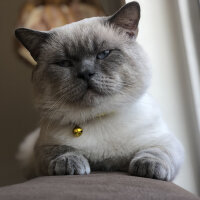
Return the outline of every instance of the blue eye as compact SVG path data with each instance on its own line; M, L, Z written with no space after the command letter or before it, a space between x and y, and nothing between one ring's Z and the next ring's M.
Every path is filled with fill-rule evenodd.
M111 52L111 50L106 50L104 51L103 51L99 53L98 53L96 58L101 60L106 58Z

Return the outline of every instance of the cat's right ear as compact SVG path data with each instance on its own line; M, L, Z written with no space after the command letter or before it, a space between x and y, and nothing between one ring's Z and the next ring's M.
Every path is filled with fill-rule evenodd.
M120 28L125 31L125 33L131 37L132 38L136 38L138 33L138 26L140 18L140 4L134 1L129 3L124 6L113 15L114 16L109 17L108 21L110 24Z
M30 53L33 58L37 61L38 55L39 57L40 49L41 47L44 42L48 39L49 35L49 33L47 32L33 30L25 28L19 28L15 30L15 35L16 37Z

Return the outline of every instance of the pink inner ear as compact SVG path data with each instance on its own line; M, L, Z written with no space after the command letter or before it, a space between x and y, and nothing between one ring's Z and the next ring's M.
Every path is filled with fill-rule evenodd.
M132 30L136 30L137 28L137 22L139 21L135 20L131 20L131 18L128 22L129 23L127 23L122 24L122 27L126 29Z
M137 29L137 27L138 23L137 25L138 21L136 20L129 20L128 22L124 20L119 20L116 24L116 25L125 29L127 29L133 31Z

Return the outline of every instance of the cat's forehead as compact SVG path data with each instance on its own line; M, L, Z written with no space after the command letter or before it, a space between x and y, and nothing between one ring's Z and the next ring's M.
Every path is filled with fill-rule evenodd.
M124 46L124 39L105 23L106 18L100 18L96 17L98 18L93 18L87 19L61 27L59 28L54 30L55 36L54 41L57 41L64 46L66 50L72 51L75 50L75 51L80 50L86 52L91 52L100 50L111 49L120 48L123 44Z

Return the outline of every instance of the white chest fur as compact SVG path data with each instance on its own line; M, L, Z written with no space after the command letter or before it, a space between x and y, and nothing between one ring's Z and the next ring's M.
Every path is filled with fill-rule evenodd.
M166 127L159 117L159 113L157 112L148 96L144 96L137 104L121 110L115 113L105 116L101 118L97 118L86 123L78 125L83 129L83 134L79 137L74 137L73 132L73 126L66 126L58 127L54 129L44 137L39 138L45 143L60 145L65 145L73 147L79 150L84 152L87 156L89 158L96 161L113 157L121 157L128 156L132 154L141 148L145 148L146 144L152 143L152 145L156 145L157 139L158 141L162 133L166 132Z

